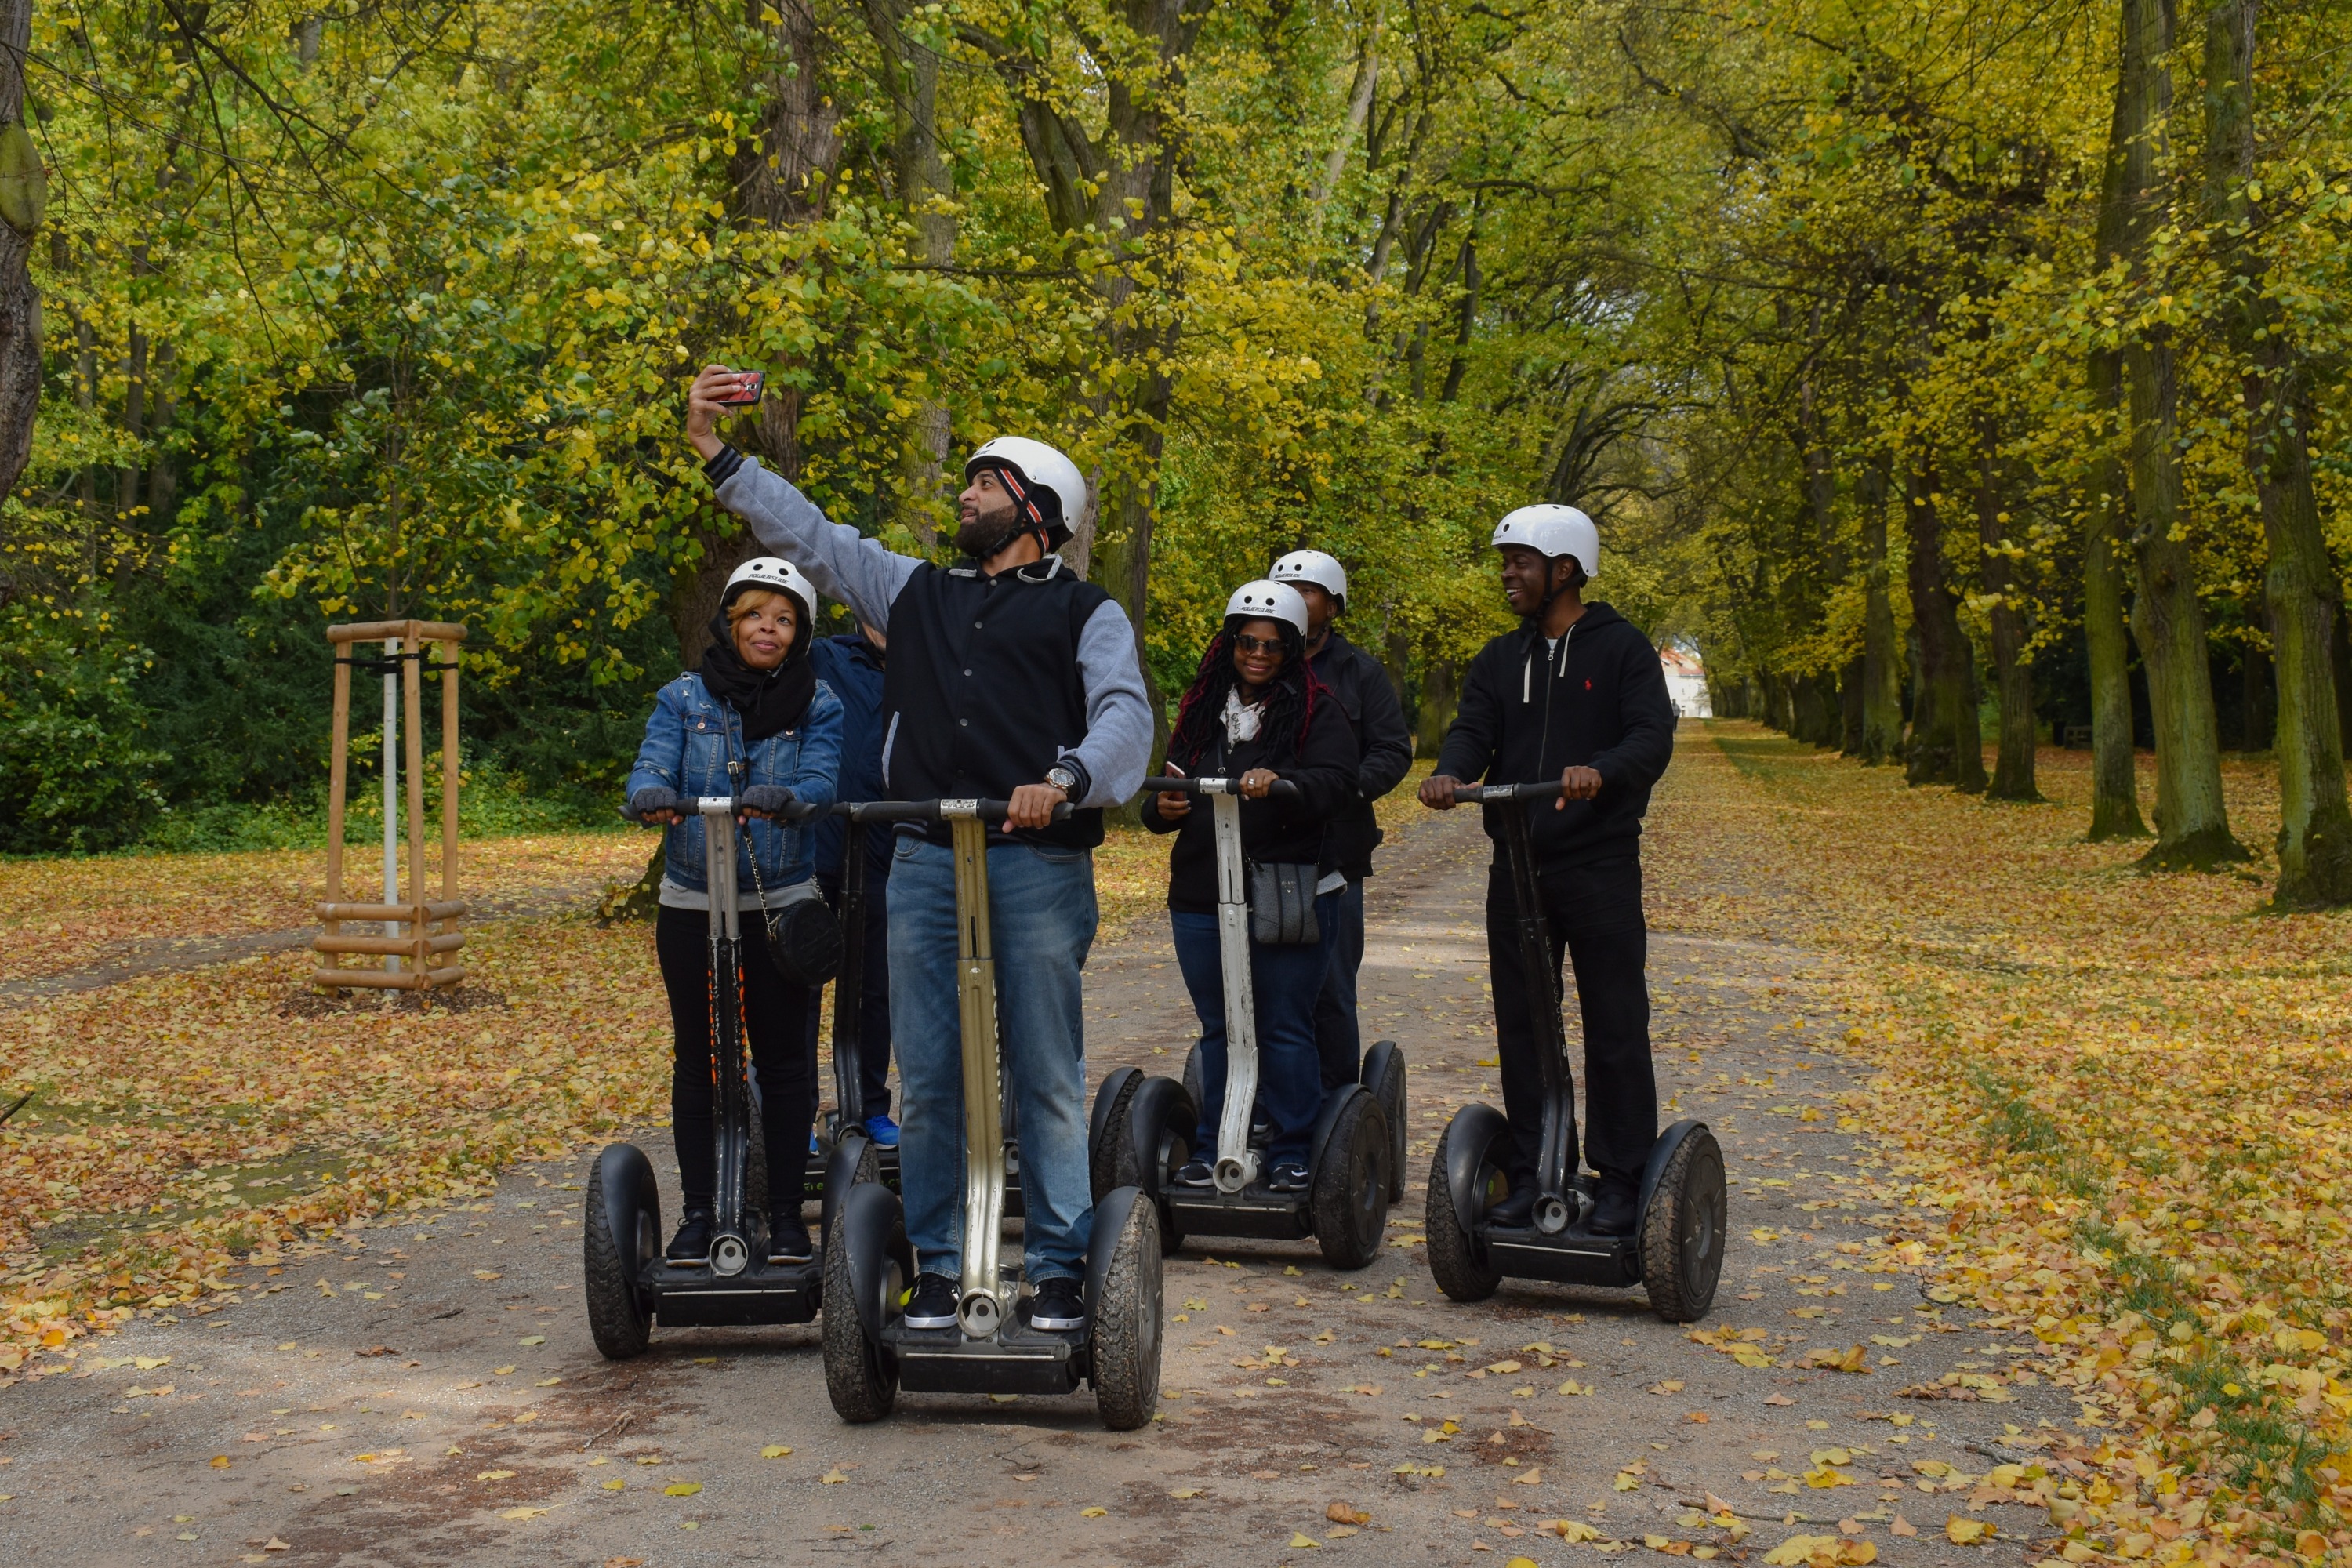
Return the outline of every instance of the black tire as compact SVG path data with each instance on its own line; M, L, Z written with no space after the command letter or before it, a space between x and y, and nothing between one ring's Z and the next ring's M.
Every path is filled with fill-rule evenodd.
M627 1360L643 1353L650 1342L651 1318L640 1296L636 1279L613 1227L615 1218L640 1231L639 1243L646 1228L638 1215L614 1215L608 1213L604 1191L603 1154L591 1166L586 1182L583 1220L584 1290L592 1336L601 1354L611 1360ZM657 1205L649 1216L652 1243L657 1250L660 1241L660 1219Z
M1100 1131L1091 1140L1089 1150L1089 1169L1092 1201L1098 1203L1118 1186L1137 1184L1138 1174L1129 1167L1132 1163L1128 1128L1128 1110L1144 1078L1140 1072L1127 1073L1101 1120Z
M1727 1214L1725 1172L1720 1149L1710 1132L1701 1127L1686 1135L1666 1162L1643 1219L1642 1237L1643 1279L1653 1309L1665 1322L1685 1324L1696 1322L1710 1310L1724 1258Z
M1325 1260L1337 1269L1360 1270L1377 1258L1387 1211L1388 1130L1378 1101L1370 1094L1351 1093L1331 1129L1314 1175L1312 1214L1315 1233Z
M1408 1121L1408 1083L1404 1053L1391 1042L1376 1042L1372 1051L1378 1053L1381 1045L1391 1046L1381 1082L1367 1084L1380 1102L1389 1131L1389 1148L1387 1197L1391 1205L1402 1200L1406 1185Z
M1202 1068L1200 1060L1199 1046L1196 1041L1187 1053L1181 1076L1181 1082L1193 1106L1202 1107L1207 1103ZM1214 1153L1213 1150L1209 1156L1213 1163Z
M843 1420L855 1424L872 1423L890 1415L898 1387L895 1363L866 1334L855 1300L841 1223L837 1220L824 1247L823 1310L820 1315L826 1385L830 1402ZM892 1302L906 1283L895 1260L885 1277Z
M1117 1239L1097 1300L1090 1304L1092 1378L1099 1414L1106 1426L1114 1431L1134 1430L1147 1425L1155 1412L1159 1399L1162 1335L1162 1257L1158 1215L1151 1202L1133 1202Z
M1450 1122L1432 1158L1425 1194L1424 1227L1427 1239L1428 1262L1436 1283L1447 1298L1465 1303L1488 1300L1499 1287L1503 1276L1489 1265L1475 1238L1465 1231L1457 1215L1446 1174L1450 1162L1449 1150L1456 1127ZM1481 1162L1481 1189L1490 1188L1495 1173L1490 1165Z

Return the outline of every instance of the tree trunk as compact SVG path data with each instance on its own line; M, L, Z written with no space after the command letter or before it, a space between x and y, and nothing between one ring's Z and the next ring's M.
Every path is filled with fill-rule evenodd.
M2179 510L2177 368L2169 331L2156 325L2132 336L2122 349L2138 573L2131 624L2147 672L2158 763L2157 843L2141 860L2151 868L2205 868L2246 856L2230 831L2221 782L2217 725L2210 684L2205 616ZM2124 254L2142 283L2156 234L2168 221L2164 144L2172 96L2168 57L2173 46L2173 0L2123 0L2117 111L2114 128L2123 150Z
M33 181L0 223L0 496L12 493L30 457L41 388L40 298L27 270L31 246L39 227L46 194L45 177ZM23 124L25 85L21 68L30 44L32 0L0 0L0 134L18 143L16 154L37 168L38 155Z
M1858 658L1849 661L1837 678L1839 705L1838 744L1842 755L1859 756L1863 752L1864 660Z
M1459 670L1451 658L1432 658L1423 670L1418 710L1415 744L1417 755L1436 757L1442 746L1444 734L1454 719L1459 697Z
M2275 903L2294 908L2352 903L2352 809L2347 807L2330 635L2340 606L2315 495L2307 434L2316 413L2308 371L2274 300L2263 291L2263 261L2252 232L2261 219L2247 184L2253 173L2252 63L2259 0L2218 0L2208 13L2205 96L2206 207L2209 218L2229 226L2238 243L2233 292L2222 312L2227 340L2241 366L2242 401L2248 414L2246 465L2257 489L2269 556L2264 589L2277 672L2277 752L2282 816ZM2248 645L2248 750L2253 750L2259 704L2252 699L2257 649Z
M1814 746L1827 745L1830 740L1829 710L1823 701L1817 677L1808 676L1801 678L1789 678L1786 682L1791 711L1790 733L1792 738Z
M1906 514L1910 547L1908 580L1921 661L1919 693L1906 759L1906 781L1914 785L1944 782L1964 793L1979 793L1986 789L1980 733L1974 698L1973 651L1957 619L1958 600L1948 583L1941 542L1935 455L1927 452L1909 467Z
M2243 718L2240 747L2244 752L2256 753L2271 750L2273 743L2273 661L2268 650L2249 638L2242 647L2242 707Z
M2029 630L2013 562L2007 552L2008 520L2000 501L1997 426L1989 416L1980 426L1977 504L1981 554L1980 577L1986 594L2000 710L1997 759L1987 798L2027 802L2041 800L2034 777L2039 724L2033 712L2032 669L2027 655Z
M1864 669L1862 679L1862 759L1871 765L1882 764L1896 757L1902 749L1903 717L1901 708L1902 662L1889 594L1885 505L1888 489L1888 460L1883 453L1875 456L1861 475L1861 516L1865 596Z

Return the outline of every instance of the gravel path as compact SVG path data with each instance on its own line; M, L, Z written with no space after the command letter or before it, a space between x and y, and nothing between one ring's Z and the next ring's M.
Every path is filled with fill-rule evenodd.
M1620 1550L1752 1561L1794 1534L1847 1535L1894 1564L2014 1562L2043 1521L1969 1479L2029 1452L2075 1409L2054 1387L2009 1376L2037 1348L2031 1336L1931 1302L1875 1239L1889 1222L1866 1194L1870 1150L1836 1101L1857 1082L1809 999L1803 952L1763 943L1656 938L1652 964L1662 1094L1716 1127L1732 1168L1733 1244L1709 1331L1754 1327L1750 1366L1650 1314L1640 1293L1513 1284L1475 1308L1447 1302L1430 1282L1418 1227L1426 1154L1454 1105L1495 1093L1480 919L1486 845L1467 812L1399 835L1371 887L1366 1037L1396 1037L1412 1058L1415 1169L1380 1263L1343 1278L1306 1245L1196 1242L1168 1261L1163 1418L1138 1434L1104 1433L1090 1401L902 1395L896 1417L869 1428L841 1425L825 1401L816 1328L657 1331L652 1352L625 1365L598 1359L581 1314L578 1215L583 1157L516 1167L490 1202L348 1234L343 1247L241 1276L242 1303L186 1322L147 1321L83 1348L79 1372L24 1384L0 1401L0 1551L25 1563L667 1563L856 1560L1147 1564L1586 1563ZM1097 956L1088 981L1094 1066L1181 1064L1190 1018L1161 925L1147 920ZM2000 1382L1980 1399L1897 1397L1950 1374ZM1806 1352L1858 1348L1863 1373L1796 1369ZM1964 1548L1946 1539L1948 1517L1993 1524L1990 1544Z

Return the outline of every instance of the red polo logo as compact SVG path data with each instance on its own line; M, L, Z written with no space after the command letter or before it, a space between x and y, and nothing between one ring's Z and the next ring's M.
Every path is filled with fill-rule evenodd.
M1584 683L1584 689L1588 691L1592 690L1592 681L1589 678Z

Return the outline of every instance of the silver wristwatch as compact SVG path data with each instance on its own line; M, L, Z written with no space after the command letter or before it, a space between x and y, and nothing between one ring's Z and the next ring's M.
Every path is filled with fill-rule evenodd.
M1074 795L1078 781L1077 774L1066 765L1057 764L1046 772L1044 782L1060 791L1066 796Z

